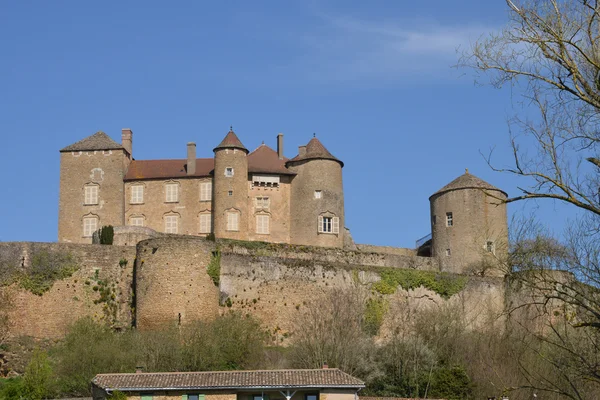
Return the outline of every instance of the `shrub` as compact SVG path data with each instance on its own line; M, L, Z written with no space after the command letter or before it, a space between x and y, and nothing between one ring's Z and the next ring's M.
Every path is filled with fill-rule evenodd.
M380 274L381 280L373 284L372 288L381 294L394 294L398 285L407 290L415 289L421 286L435 292L446 299L463 290L467 282L467 277L442 272L424 271L408 269L390 269L383 270Z
M221 254L218 249L212 253L210 261L207 267L207 272L210 277L215 285L218 286L220 281L220 266Z
M112 225L106 225L108 226L103 226L100 231L100 244L107 245L112 245L113 243L114 233L114 229Z

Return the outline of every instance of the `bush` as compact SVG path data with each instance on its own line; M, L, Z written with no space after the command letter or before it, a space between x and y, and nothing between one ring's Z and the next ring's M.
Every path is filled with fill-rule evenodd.
M107 226L103 226L100 231L100 244L107 245L112 245L113 243L114 234L114 230L113 226L109 225Z
M373 289L381 294L394 294L398 285L406 290L416 289L421 286L435 292L446 299L463 290L467 282L467 277L447 273L406 269L400 269L390 268L380 272L381 280L373 285Z
M210 277L215 285L218 286L220 282L220 266L221 254L218 249L212 253L210 261L207 267L207 272Z

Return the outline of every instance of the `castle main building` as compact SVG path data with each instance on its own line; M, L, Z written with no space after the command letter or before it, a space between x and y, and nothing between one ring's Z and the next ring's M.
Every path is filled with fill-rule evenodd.
M119 226L124 225L148 227L160 232L194 235L205 235L212 233L219 238L223 238L333 247L344 247L344 203L342 179L343 162L334 157L315 136L290 160L283 155L283 134L277 135L277 151L264 144L250 153L231 129L214 149L214 158L196 158L196 144L187 144L187 159L163 160L135 160L132 155L132 130L123 128L121 145L102 132L98 132L61 150L61 159L58 237L60 242L91 243L93 232L105 225Z
M283 134L277 135L277 150L263 144L250 153L231 129L215 148L213 158L196 158L196 143L187 143L187 159L161 160L135 160L132 156L132 131L123 128L121 145L102 132L98 132L61 150L59 218L59 242L91 243L93 232L105 225L147 227L159 232L192 235L207 235L211 233L220 238L342 248L352 245L344 224L344 197L342 179L343 162L332 155L315 136L305 146L300 146L296 157L289 159L283 155ZM440 270L462 272L492 255L505 254L507 249L507 236L506 193L467 172L430 196L432 238L418 249L417 254L436 258Z

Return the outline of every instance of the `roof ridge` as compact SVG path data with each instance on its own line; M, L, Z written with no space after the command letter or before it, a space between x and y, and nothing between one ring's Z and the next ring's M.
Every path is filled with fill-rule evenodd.
M339 368L332 367L328 368L317 368L309 369L311 368L299 369L276 369L270 370L266 369L260 370L232 370L210 371L176 371L154 372L128 373L100 373L95 376L118 375L125 375L127 376L139 374L149 375L156 374L166 375L171 374L199 374L222 373L232 374L235 373L243 373L266 372L292 372L319 371L339 371L348 375L350 375L343 371L342 372Z

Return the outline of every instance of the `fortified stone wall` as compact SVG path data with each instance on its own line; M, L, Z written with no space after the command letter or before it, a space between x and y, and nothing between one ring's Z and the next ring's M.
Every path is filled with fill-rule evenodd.
M41 338L53 338L62 336L69 325L78 319L87 316L100 320L105 320L117 327L130 327L132 316L130 305L132 297L131 285L135 255L135 247L56 243L0 242L0 267L2 271L0 286L0 290L9 291L13 305L9 316L12 336L26 335ZM40 295L31 292L31 287L40 287L33 284L27 284L25 276L31 276L32 271L40 268L61 269L59 263L51 261L58 258L72 260L76 270L70 277L56 280L49 289ZM8 286L1 285L13 282Z

